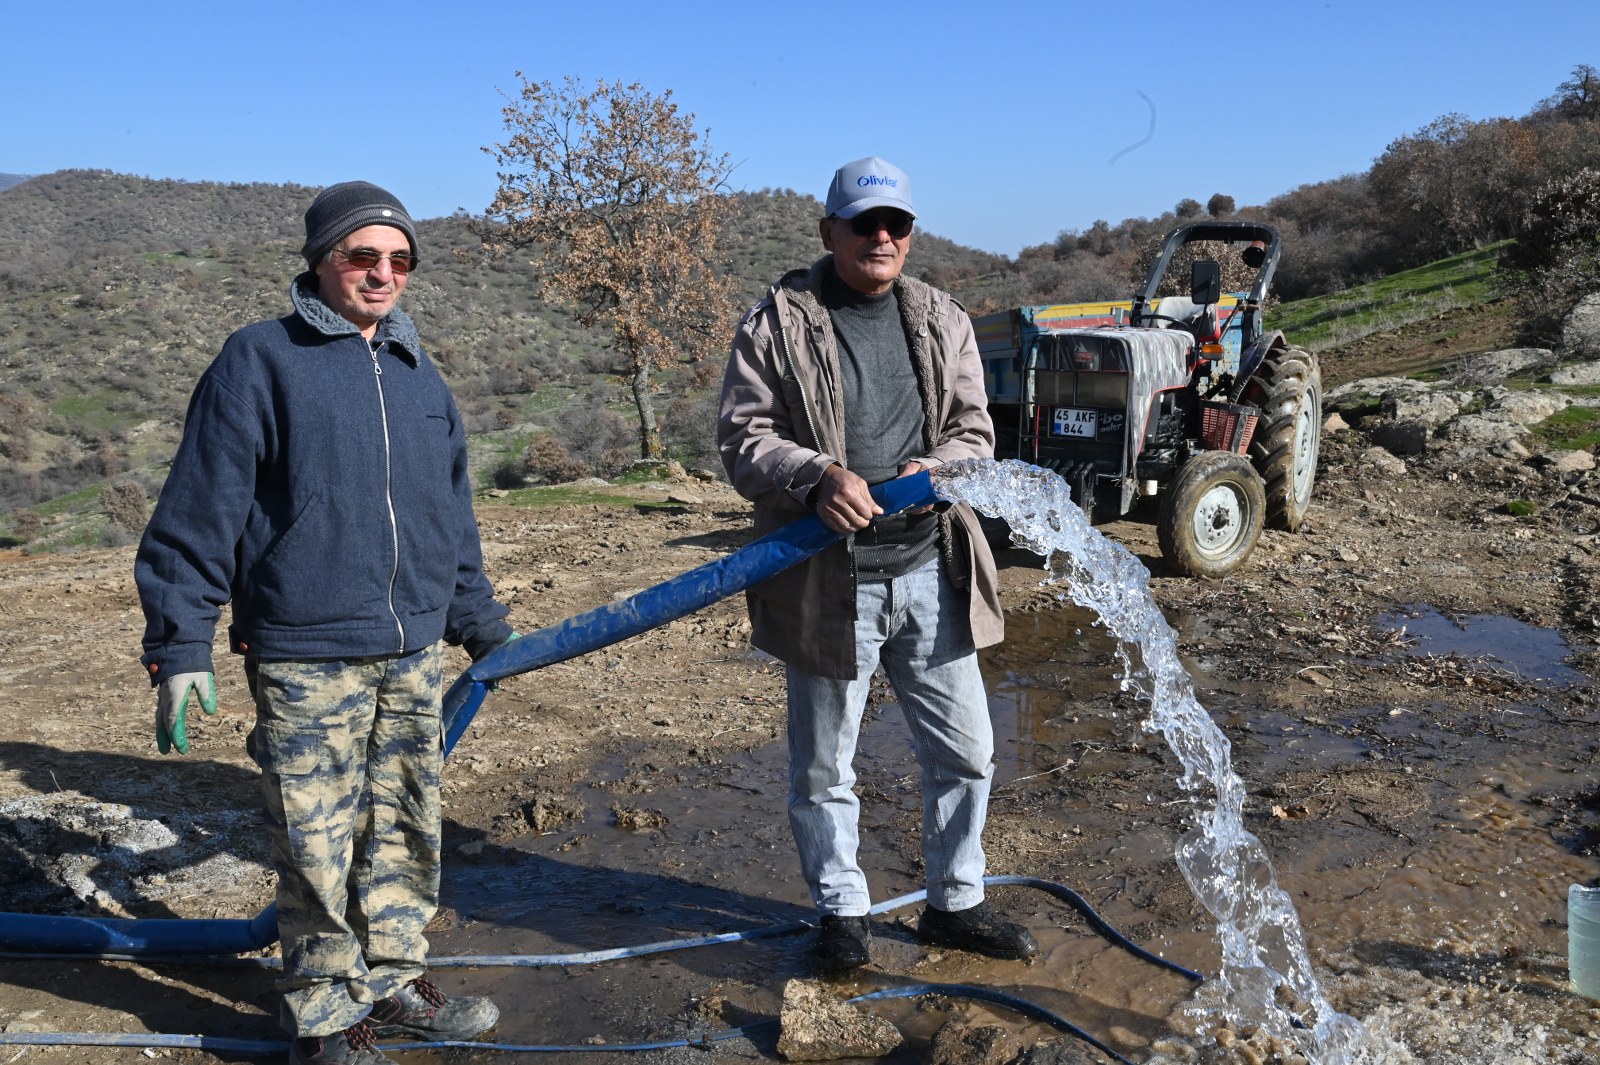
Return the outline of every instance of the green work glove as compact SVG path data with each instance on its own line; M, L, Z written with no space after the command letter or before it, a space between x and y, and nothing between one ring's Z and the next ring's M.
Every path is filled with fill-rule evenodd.
M521 634L513 630L509 636L499 645L494 650L499 650L514 641L521 638ZM489 683L487 690L491 692L498 692L500 689L499 681L497 680ZM488 657L487 653L482 657Z
M175 675L160 683L157 690L156 737L159 752L165 754L174 746L180 754L188 753L187 713L192 697L196 698L201 709L208 715L215 715L218 711L214 680L212 672L194 672Z

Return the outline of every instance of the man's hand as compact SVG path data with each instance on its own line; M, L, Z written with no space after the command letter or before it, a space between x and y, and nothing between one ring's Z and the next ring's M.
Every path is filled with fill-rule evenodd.
M819 483L815 511L827 526L837 533L846 534L867 527L875 516L881 515L883 511L872 498L867 483L861 478L838 464L832 464L825 470Z
M160 683L157 690L156 737L159 753L166 754L174 746L180 754L188 754L187 714L192 697L206 714L215 715L218 711L213 673L208 672L196 672L175 675Z
M918 460L911 460L904 465L897 476L897 479L911 476L931 467L926 466ZM904 512L908 514L922 514L933 510L932 504L910 509Z

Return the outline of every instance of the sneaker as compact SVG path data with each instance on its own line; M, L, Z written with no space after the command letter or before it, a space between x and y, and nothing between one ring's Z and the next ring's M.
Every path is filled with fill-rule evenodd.
M366 1018L343 1031L326 1036L301 1037L291 1040L290 1065L382 1065L393 1061L377 1049L374 1031Z
M985 902L980 902L977 906L959 911L940 910L930 905L924 908L917 930L920 938L926 944L964 950L1000 959L1021 960L1038 955L1038 944L1025 928L1000 916Z
M376 1035L403 1035L432 1040L461 1040L468 1039L492 1028L498 1020L499 1010L488 997L466 996L448 996L426 977L418 977L405 985L396 993L375 1003L367 1019Z
M870 962L869 946L871 934L867 916L823 915L820 922L820 930L813 951L822 972L837 973L861 967Z

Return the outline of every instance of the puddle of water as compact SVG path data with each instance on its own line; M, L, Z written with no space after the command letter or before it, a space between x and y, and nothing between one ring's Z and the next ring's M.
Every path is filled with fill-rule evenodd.
M1566 663L1571 649L1560 633L1500 615L1447 615L1428 604L1415 604L1378 616L1379 625L1413 638L1408 650L1415 655L1440 654L1487 660L1526 678L1561 685L1588 683L1584 675Z

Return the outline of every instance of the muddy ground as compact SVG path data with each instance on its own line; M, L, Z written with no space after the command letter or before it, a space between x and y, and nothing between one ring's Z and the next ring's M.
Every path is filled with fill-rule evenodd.
M1224 582L1176 578L1163 566L1149 514L1100 526L1150 566L1153 589L1250 793L1245 812L1297 906L1328 998L1374 1030L1381 1061L1595 1061L1600 1009L1566 989L1565 886L1600 876L1600 704L1593 683L1600 671L1600 505L1574 497L1560 474L1520 460L1419 458L1399 477L1357 465L1367 441L1347 429L1325 437L1315 508L1300 534L1268 532L1250 566ZM589 656L508 681L489 701L448 765L446 906L432 929L436 954L567 953L764 926L807 912L782 811L782 670L750 648L738 598ZM270 899L243 736L252 721L239 670L219 645L220 717L192 723L193 753L160 757L150 735L153 700L136 664L141 625L127 548L5 560L0 586L0 910L109 916L250 918ZM1049 586L1038 558L1015 548L999 555L1011 638L986 655L1002 751L986 843L992 871L1069 883L1137 941L1202 972L1216 966L1213 926L1173 867L1172 843L1206 803L1177 789L1174 756L1140 728L1141 706L1116 686L1112 646ZM1199 1034L1185 1011L1189 984L1106 949L1068 908L1025 888L1003 887L993 897L1036 929L1046 954L1027 968L920 949L908 929L915 905L879 917L874 967L834 986L844 995L915 981L1007 987L1071 1018L1131 1060L1280 1061L1285 1046L1249 1030ZM805 936L793 935L602 965L439 970L446 988L492 990L506 1014L496 1037L519 1044L605 1045L690 1036L775 1015L784 980L808 974ZM614 600L728 552L748 539L747 507L722 484L694 481L633 487L637 505L519 509L485 498L479 512L489 571L522 632ZM276 1040L269 972L109 961L0 959L0 1028L8 1032L189 1033ZM915 774L896 719L876 705L862 762L863 857L881 899L919 888ZM951 1016L1000 1024L1024 1043L1056 1037L1048 1027L972 1004L922 1000L883 1008L911 1037L896 1060L917 1061L933 1029ZM131 1062L143 1054L187 1062L263 1060L247 1051L0 1046L0 1062ZM709 1047L643 1055L776 1060L772 1036L761 1033ZM458 1050L396 1053L404 1062L534 1060L531 1055ZM1505 513L1510 499L1551 502L1525 517ZM599 1052L606 1065L642 1055Z

